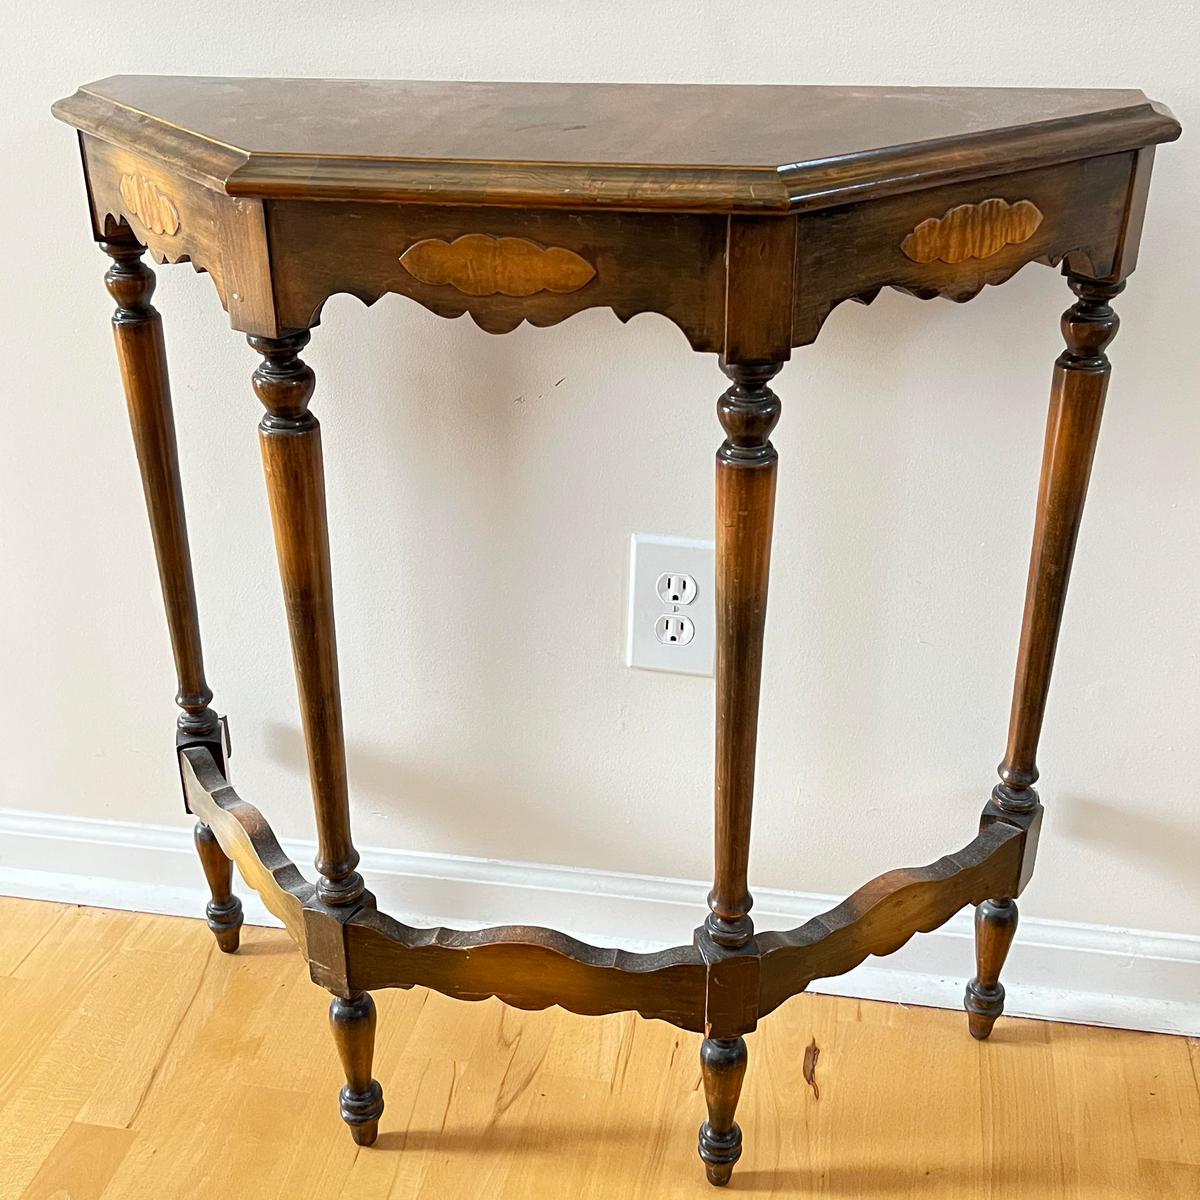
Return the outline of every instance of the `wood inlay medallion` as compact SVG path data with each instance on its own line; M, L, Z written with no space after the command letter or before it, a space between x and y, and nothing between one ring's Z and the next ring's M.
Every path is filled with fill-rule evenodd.
M400 263L413 277L427 284L448 285L465 294L475 296L503 295L522 298L544 290L562 294L578 291L596 275L595 266L573 251L558 246L544 247L527 239L515 237L495 237L483 234L467 234L449 242L441 239L424 239L413 244L400 257Z
M148 231L161 235L174 236L180 228L179 215L173 200L153 182L142 175L125 174L121 178L119 188L123 200L129 214L137 218Z
M1042 223L1043 214L1031 200L1023 199L1011 205L1002 198L989 198L978 203L961 205L951 208L941 218L930 218L917 225L901 244L902 252L917 263L928 263L937 260L953 265L969 259L984 259L995 255L1007 246L1019 244L1029 239Z

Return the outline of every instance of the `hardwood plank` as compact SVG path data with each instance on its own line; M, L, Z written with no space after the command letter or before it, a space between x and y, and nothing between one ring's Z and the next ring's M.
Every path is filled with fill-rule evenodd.
M131 1130L77 1123L68 1126L19 1200L99 1200L126 1154L135 1136Z
M1126 1031L1109 1031L1109 1039L1120 1051L1127 1099L1138 1159L1200 1166L1200 1093L1196 1090L1191 1057L1186 1039L1174 1039L1161 1046L1150 1034Z
M217 955L203 922L65 908L13 976L0 977L0 1118L0 1197L142 1200L147 1196L221 1195L225 1200L432 1199L486 1195L505 1200L679 1200L705 1193L694 1142L703 1111L696 1035L624 1014L600 1018L507 1009L495 1000L466 1004L420 990L380 993L376 1069L388 1097L379 1142L367 1151L353 1145L335 1111L340 1072L326 1024L327 996L311 982L282 931L251 929L238 956ZM789 1002L749 1037L749 1069L739 1114L747 1139L732 1187L745 1196L949 1200L1169 1200L1200 1195L1200 1094L1193 1069L1200 1043L1187 1039L1003 1018L986 1044L968 1038L963 1014L805 994ZM819 1052L811 1086L802 1073L805 1050L815 1042ZM82 1112L129 1120L129 1128L79 1120ZM0 927L12 919L20 902L0 900Z
M102 1026L92 1019L93 1007L107 995L117 972L114 963L123 943L146 917L71 908L60 922L55 922L10 979L10 1006L0 1027L0 1196L19 1196L73 1120L93 1087L99 1069L91 1048L103 1035ZM0 904L7 920L9 900Z
M107 1019L101 1019L91 1037L92 1050L104 1049L98 1056L106 1065L76 1118L82 1122L126 1128L131 1124L198 998L209 960L217 951L210 938L195 945L193 954L155 954L127 951L116 956L117 974L105 1005ZM135 1026L123 1017L147 991L155 995L155 1003L147 1007Z
M1125 1083L1119 1032L1082 1027L1052 1031L1050 1049L1060 1135L1056 1142L1062 1149L1061 1195L1067 1200L1120 1200L1124 1197L1147 1194L1138 1169L1135 1134Z
M5 899L0 927L0 976L12 975L55 924L64 918L69 909L63 906L40 901L17 899Z
M1162 1200L1193 1200L1200 1195L1200 1167L1190 1163L1160 1162L1156 1160L1139 1160L1139 1171L1154 1194Z

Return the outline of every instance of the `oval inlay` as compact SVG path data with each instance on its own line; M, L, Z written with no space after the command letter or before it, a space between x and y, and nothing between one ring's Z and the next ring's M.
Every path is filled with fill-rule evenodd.
M938 260L950 264L991 257L1010 245L1019 244L1029 239L1041 224L1044 216L1034 203L1024 198L1011 205L1001 198L989 198L978 203L961 205L951 208L941 218L930 218L920 223L902 240L901 249L906 256L920 264Z
M426 239L414 243L400 257L400 263L414 278L431 285L448 285L465 294L475 296L502 295L522 298L542 291L564 294L580 290L596 275L595 266L574 252L562 247L545 247L523 238L468 233L454 240Z
M180 228L179 214L172 199L154 183L142 175L125 174L121 177L119 189L128 214L136 217L148 231L161 235L174 236Z

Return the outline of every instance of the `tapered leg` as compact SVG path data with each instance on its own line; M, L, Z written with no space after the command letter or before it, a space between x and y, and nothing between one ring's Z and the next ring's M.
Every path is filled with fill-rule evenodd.
M705 1165L708 1181L717 1187L729 1183L734 1165L742 1154L742 1133L734 1118L747 1066L747 1047L743 1037L724 1039L706 1038L701 1047L701 1063L708 1118L700 1127L698 1152Z
M260 424L260 440L294 661L318 834L318 895L327 905L353 905L363 896L363 879L356 869L360 858L351 841L347 775L336 646L320 426L307 408L316 384L312 370L297 357L311 337L305 332L278 339L252 337L247 340L265 359L253 374L254 389L267 411Z
M724 365L732 384L718 401L718 415L727 436L716 456L716 715L714 884L710 896L706 928L716 945L732 948L746 945L753 933L748 867L761 672L776 478L777 454L768 437L779 419L780 403L768 384L782 364Z
M320 427L307 408L315 387L315 375L298 357L311 336L306 331L278 339L248 338L264 360L253 374L253 388L267 411L260 424L260 441L290 635L318 834L318 900L346 913L364 901L364 883L356 868L360 858L351 841L346 763L338 671ZM371 1076L376 1016L372 997L362 991L346 1000L335 996L330 1009L332 1028L348 1082L341 1092L340 1111L358 1145L374 1143L383 1106L382 1088Z
M177 746L208 745L219 765L224 763L220 720L209 706L213 696L205 678L161 318L151 303L156 279L143 259L144 247L122 226L101 247L113 260L104 281L117 306L111 321L152 534L178 682L176 701L181 710L177 723ZM197 845L213 893L208 918L222 950L236 950L242 905L229 891L230 865L210 833L202 845L198 832ZM215 908L223 913L220 932L213 924Z
M330 1022L347 1081L340 1093L340 1114L350 1128L354 1142L367 1147L375 1142L378 1132L378 1123L384 1108L382 1086L371 1076L375 1037L376 1011L373 998L365 991L348 1000L334 996L330 1009Z
M1017 928L1018 914L1016 902L1010 899L988 900L978 906L975 917L976 975L967 986L965 1001L971 1035L978 1040L984 1040L990 1035L996 1020L1003 1012L1005 991L1000 981L1000 974Z
M743 972L724 970L739 964L728 961L745 954L753 939L748 869L763 642L772 533L777 455L768 438L779 417L780 403L768 385L782 364L721 364L732 384L718 401L718 415L726 436L716 458L716 675L714 884L709 896L710 911L698 939L710 969L707 1033L700 1052L708 1115L699 1132L699 1150L710 1184L726 1185L742 1150L742 1134L734 1118L748 1059L742 1034L754 1024L745 1017L753 1008L739 990L757 985Z
M1108 302L1125 286L1068 276L1078 301L1062 315L1062 329L1067 348L1055 363L1007 745L992 798L999 809L1015 814L1032 813L1038 806L1036 757L1069 580L1111 369L1104 350L1117 332L1118 318ZM1004 993L998 976L1015 931L1017 912L1011 896L980 905L976 923L978 974L968 986L965 1000L973 1036L985 1039L1003 1008Z
M194 840L212 896L206 907L207 921L220 949L226 953L235 953L239 946L243 915L241 901L232 894L232 862L225 855L211 829L199 820L194 829Z

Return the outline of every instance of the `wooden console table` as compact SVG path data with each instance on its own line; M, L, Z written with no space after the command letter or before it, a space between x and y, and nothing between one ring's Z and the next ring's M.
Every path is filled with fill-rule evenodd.
M467 1000L493 996L527 1010L557 1004L583 1015L629 1010L699 1033L707 1112L698 1147L712 1184L728 1182L743 1139L734 1117L755 1023L817 978L837 975L976 904L977 970L965 993L971 1034L984 1039L1004 1006L999 974L1018 921L1015 901L1031 874L1041 816L1034 757L1109 372L1104 349L1118 328L1110 303L1134 266L1156 144L1179 136L1175 118L1137 91L431 83L123 76L85 86L53 110L79 132L95 239L108 256L115 336L153 534L178 678L177 758L212 899L206 915L222 951L236 951L243 914L231 890L232 862L292 935L316 982L332 991L331 1023L346 1075L340 1109L359 1145L375 1141L384 1098L372 1071L375 989L421 985ZM413 928L376 910L351 839L319 426L309 407L315 376L300 358L327 297L341 291L370 302L397 292L448 318L467 313L489 332L553 324L589 307L666 315L698 351L716 353L730 384L716 404L725 437L716 454L716 578L715 881L694 943L647 955L590 946L550 929L521 926L471 932ZM747 879L759 693L777 456L769 438L781 410L770 383L794 348L813 342L832 307L849 298L869 303L882 287L964 301L1033 262L1061 265L1076 299L1061 321L1067 347L1055 365L1007 748L976 839L933 865L884 873L831 911L789 932L754 933ZM187 261L210 274L232 324L261 356L252 387L267 411L258 425L299 692L319 842L315 887L283 854L264 818L226 783L227 735L204 674L161 326L144 248L159 262Z

